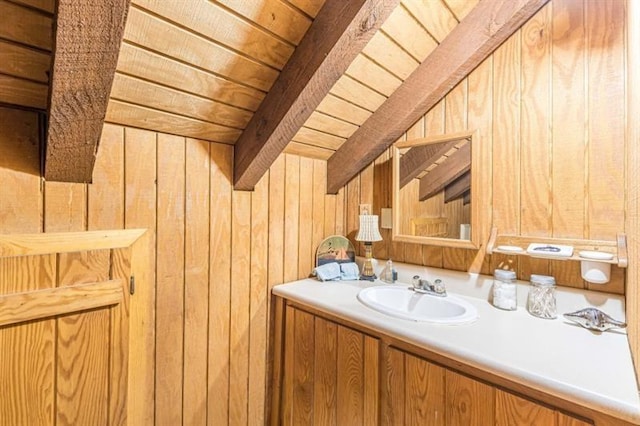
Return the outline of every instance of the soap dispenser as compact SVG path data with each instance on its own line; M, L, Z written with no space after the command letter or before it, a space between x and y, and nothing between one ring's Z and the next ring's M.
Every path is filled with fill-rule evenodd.
M381 274L380 279L385 282L390 283L394 283L396 280L397 274L393 266L392 260L390 258L386 263L386 265Z

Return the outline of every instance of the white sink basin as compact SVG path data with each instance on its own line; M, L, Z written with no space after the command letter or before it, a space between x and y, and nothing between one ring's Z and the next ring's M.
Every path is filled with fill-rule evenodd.
M377 286L364 289L358 293L358 300L368 307L391 316L409 320L442 324L461 324L471 322L477 319L477 309L470 303L460 298L450 295L443 297L414 292L407 286L401 284L390 286Z

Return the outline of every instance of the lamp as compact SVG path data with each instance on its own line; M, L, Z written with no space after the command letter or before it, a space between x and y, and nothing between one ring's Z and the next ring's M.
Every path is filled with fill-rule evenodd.
M373 269L372 261L372 242L382 240L382 236L379 232L378 223L378 215L359 215L359 231L355 238L356 241L364 242L365 248L365 259L360 277L361 280L367 280L371 281L375 280L376 276Z

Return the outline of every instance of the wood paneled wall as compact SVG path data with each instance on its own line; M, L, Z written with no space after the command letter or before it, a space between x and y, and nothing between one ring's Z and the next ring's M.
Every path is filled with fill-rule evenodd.
M491 145L492 158L483 165L492 170L492 199L485 204L491 208L493 225L501 232L544 237L588 238L614 240L617 232L625 232L625 152L627 141L625 134L625 62L626 2L615 0L553 0L410 129L404 137L409 139L479 129L480 143ZM613 266L611 283L603 286L586 284L580 277L579 262L557 262L499 255L484 256L481 252L390 242L390 232L383 230L384 242L374 243L374 256L466 271L474 264L487 274L503 263L511 263L521 279L527 279L531 273L554 274L559 284L617 293L624 293L624 270ZM359 203L373 203L375 214L382 207L390 207L389 164L386 153L347 185L345 196L347 204L346 231L351 234L357 229L355 217Z
M151 278L156 288L138 288L136 304L147 307L144 326L134 338L145 340L148 352L132 360L132 373L141 391L134 399L130 424L252 424L263 425L266 391L269 297L270 288L275 284L309 276L316 247L325 236L343 233L344 195L326 195L326 162L287 154L281 156L252 192L234 192L231 185L232 147L113 125L104 126L92 185L42 182L39 176L36 114L0 107L0 233L46 232L133 228L150 229Z

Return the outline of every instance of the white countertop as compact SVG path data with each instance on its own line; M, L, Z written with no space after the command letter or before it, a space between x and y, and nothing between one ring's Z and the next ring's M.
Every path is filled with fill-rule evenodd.
M361 289L374 285L388 285L378 280L374 283L362 281L321 282L315 279L306 279L273 287L274 294L340 317L508 379L525 383L536 389L615 416L631 422L640 422L640 401L627 336L624 330L595 333L563 319L561 314L592 306L600 309L616 319L624 320L624 297L607 294L559 287L557 293L558 319L550 320L533 317L525 309L529 283L519 282L517 311L503 311L492 306L488 301L493 277L405 264L394 263L399 275L398 285L407 285L414 274L431 280L439 278L445 283L449 294L455 294L472 303L478 310L479 319L467 325L440 325L395 318L378 312L361 304L355 296Z

